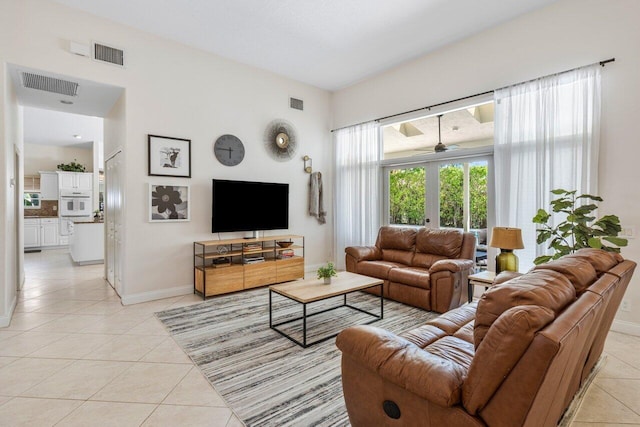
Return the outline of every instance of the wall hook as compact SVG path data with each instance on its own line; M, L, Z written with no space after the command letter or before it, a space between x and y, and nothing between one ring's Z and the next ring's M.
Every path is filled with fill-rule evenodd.
M303 158L304 164L304 171L307 173L312 173L312 159L307 155L306 154Z

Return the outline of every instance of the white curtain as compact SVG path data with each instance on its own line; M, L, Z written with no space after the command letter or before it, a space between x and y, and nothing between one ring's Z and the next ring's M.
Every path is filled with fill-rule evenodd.
M546 244L536 245L536 226L531 222L538 209L550 210L549 202L555 198L549 191L559 188L597 195L598 159L600 124L600 65L590 66L501 89L495 92L495 145L494 149L496 194L496 225L521 228L525 249L516 251L520 261L519 271L524 272L533 266L533 259L537 256L547 253Z
M345 247L355 245L370 245L374 243L380 226L381 196L380 162L382 154L379 125L375 122L370 122L358 125L334 131L335 185L334 221L335 227L334 237L337 268L345 269L344 252Z

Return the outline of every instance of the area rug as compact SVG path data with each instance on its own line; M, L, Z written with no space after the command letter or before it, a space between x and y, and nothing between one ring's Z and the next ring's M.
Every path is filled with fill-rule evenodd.
M248 426L348 426L349 422L342 393L340 362L341 353L335 345L334 338L304 349L278 333L269 328L268 288L261 288L213 298L202 303L155 313L174 338L243 422ZM372 318L352 309L340 308L311 317L307 323L309 342L352 325L364 323ZM371 324L397 333L413 328L438 315L389 300L384 301L384 319ZM301 305L274 294L274 322L301 316ZM374 313L379 313L379 299L370 294L356 293L349 295L349 303ZM337 297L308 306L309 312L315 312L327 307L340 305L343 298ZM286 332L301 339L301 321L287 325Z

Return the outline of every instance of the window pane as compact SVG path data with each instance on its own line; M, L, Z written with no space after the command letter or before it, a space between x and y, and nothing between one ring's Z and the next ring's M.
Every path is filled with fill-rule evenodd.
M463 179L463 165L459 164L445 164L440 166L439 174L440 188L440 197L439 201L440 205L440 227L447 228L464 228Z
M481 230L487 228L487 178L488 166L487 161L476 162L471 163L469 172L470 212L470 229Z
M389 184L390 190L389 205L390 207L389 216L391 224L416 225L423 225L425 216L425 168L421 167L413 167L415 168L399 169L389 171Z

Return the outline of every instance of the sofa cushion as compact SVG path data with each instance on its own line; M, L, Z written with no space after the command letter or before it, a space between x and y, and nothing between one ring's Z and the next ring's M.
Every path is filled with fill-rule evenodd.
M562 257L562 258L543 264L534 267L534 270L552 270L560 273L567 277L573 285L578 296L588 287L596 281L597 277L596 271L589 261L579 258L572 258Z
M417 233L415 242L416 246L416 252L438 255L448 258L459 258L463 239L463 231L454 229L440 229L420 228Z
M385 280L388 280L389 273L392 269L405 266L402 264L385 261L362 261L357 264L357 269L356 273Z
M387 226L382 226L379 231L376 244L381 249L393 249L405 251L414 251L416 240L416 230L412 228Z
M512 279L507 282L493 286L483 294L478 303L474 328L474 342L477 349L492 325L504 312L512 307L523 305L535 305L551 309L556 315L576 299L576 293L573 285L566 276L558 272L548 269L532 270L524 275Z
M468 376L463 386L462 401L468 412L474 415L485 405L530 345L536 333L552 321L556 317L551 309L534 305L524 305L510 308L506 311L493 323L481 344L476 350L474 359L469 369Z
M609 252L593 248L582 248L572 254L567 255L563 258L577 258L586 260L593 266L598 276L614 267L616 265L624 260L624 259L619 253Z
M428 269L432 267L436 262L443 260L447 260L448 258L444 256L440 255L431 254L418 252L415 252L413 258L411 265L417 267L425 268Z
M407 267L405 268L396 268L391 270L388 277L390 281L404 284L409 286L422 288L426 289L430 289L430 275L428 269L412 267Z
M445 332L433 325L425 324L399 334L399 336L423 349L437 340L447 335Z

